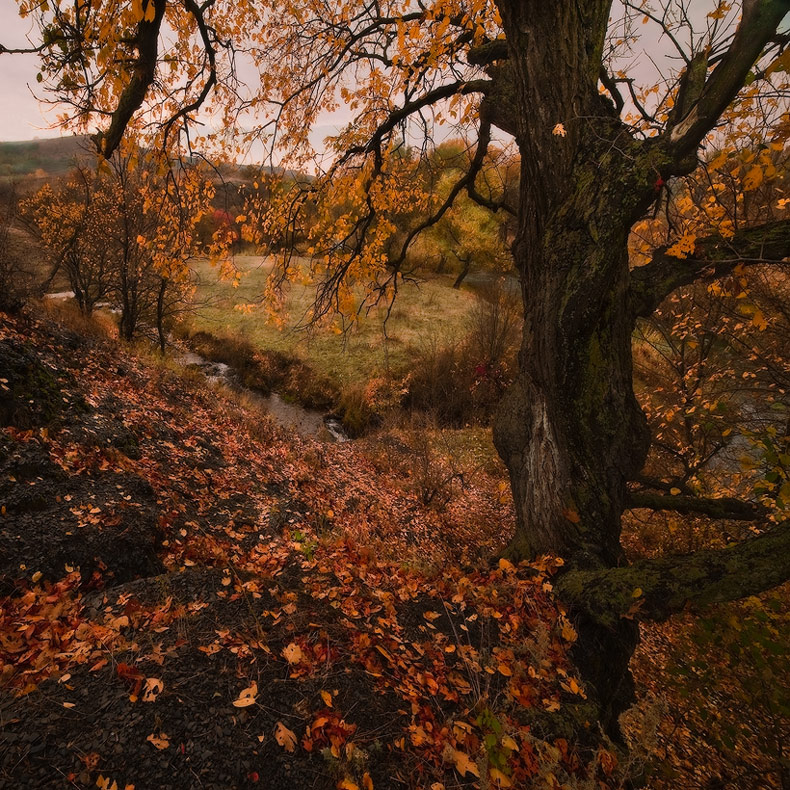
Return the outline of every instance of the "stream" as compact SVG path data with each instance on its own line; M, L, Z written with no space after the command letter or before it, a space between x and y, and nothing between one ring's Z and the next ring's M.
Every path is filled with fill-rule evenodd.
M266 396L241 385L234 370L227 364L208 360L193 351L188 351L176 358L179 363L186 367L198 369L204 374L209 382L221 382L237 390L242 391L249 397L251 401L265 410L279 426L292 431L303 437L317 439L329 442L341 443L349 441L341 422L335 417L284 400L278 393L274 392Z

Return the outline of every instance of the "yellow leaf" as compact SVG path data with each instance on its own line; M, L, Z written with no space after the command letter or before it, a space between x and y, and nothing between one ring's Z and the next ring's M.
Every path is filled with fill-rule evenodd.
M632 597L634 598L638 598L642 596L643 592L644 591L640 588L638 587L633 590Z
M295 751L297 743L297 738L294 732L288 728L281 722L277 722L274 734L275 739L280 746L284 748L287 752L292 753Z
M489 770L489 775L492 781L499 787L507 788L512 786L511 780L506 775L496 768L492 767Z
M232 704L236 707L247 707L254 704L258 691L257 684L254 680L250 686L244 689L236 700L234 700Z
M289 664L297 664L303 661L305 657L303 651L296 643L293 642L283 648L282 653L283 656Z
M670 490L670 494L674 496L680 495L681 491L680 489L676 487L672 487Z
M570 623L567 619L562 618L561 634L564 639L569 642L574 642L577 637L577 633Z
M761 166L755 165L748 171L743 180L743 187L744 191L751 191L759 187L763 180L763 170Z
M476 764L469 756L469 755L459 750L452 749L451 752L452 760L456 770L461 776L465 776L468 772L478 777L480 776L479 770Z
M501 740L502 746L512 751L518 751L518 745L514 738L509 735L504 735Z
M760 308L756 309L752 318L752 323L758 330L763 331L767 329L768 323Z

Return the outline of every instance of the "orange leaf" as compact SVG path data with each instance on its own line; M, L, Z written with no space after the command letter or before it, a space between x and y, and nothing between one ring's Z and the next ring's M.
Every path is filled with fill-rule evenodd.
M292 753L296 750L297 740L295 733L284 725L282 722L277 722L274 734L275 739L280 746L284 748L287 752Z
M155 736L153 733L148 736L146 740L151 743L159 750L163 750L168 748L170 744L169 741L169 736L165 733L161 732L159 736Z
M512 786L512 782L506 775L496 768L491 767L489 771L489 776L498 787L508 788Z
M297 664L304 661L305 656L300 646L293 642L282 649L282 654L289 664Z
M159 678L150 677L145 679L145 689L143 695L143 702L154 702L165 686Z
M325 705L330 708L333 707L333 703L332 696L329 691L323 690L319 693Z
M465 776L467 773L471 773L479 778L480 773L476 764L469 756L469 755L459 750L451 749L451 756L456 770L461 776Z

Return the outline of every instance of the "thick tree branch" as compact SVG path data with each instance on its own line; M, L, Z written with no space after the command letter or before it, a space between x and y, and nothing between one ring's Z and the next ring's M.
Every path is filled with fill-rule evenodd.
M502 38L489 41L476 47L470 49L468 53L467 59L470 65L486 66L498 60L503 60L509 58L509 52L506 39Z
M556 589L561 599L573 609L586 615L607 628L615 629L622 618L662 620L690 606L694 608L734 600L761 593L790 580L790 520L760 536L723 549L699 551L688 555L672 556L643 560L627 567L598 570L571 570L557 580Z
M670 510L684 514L701 514L717 519L725 519L754 521L762 517L766 511L759 504L731 497L709 498L678 495L666 495L643 492L629 493L627 500L628 509L645 508L658 511Z
M98 152L108 160L120 143L127 126L134 114L140 107L145 99L148 90L155 80L158 51L158 37L166 6L166 0L151 0L154 4L154 19L150 21L143 20L138 25L134 43L138 52L131 74L129 83L122 92L108 130L94 135L94 139Z
M715 126L721 115L743 86L749 72L762 53L764 48L775 36L779 25L790 9L789 0L743 0L741 20L735 32L730 46L704 85L698 98L683 116L667 132L670 151L677 162L693 153L706 134Z
M697 239L693 256L685 259L668 254L668 247L662 247L656 250L650 263L631 271L631 290L633 317L649 317L665 298L678 288L698 280L713 280L730 275L737 265L747 266L781 262L790 255L790 220L780 220L737 232L730 240L717 235Z
M602 64L599 73L599 80L609 93L615 104L616 111L619 116L625 104L624 100L617 86L617 82L610 76L605 65Z

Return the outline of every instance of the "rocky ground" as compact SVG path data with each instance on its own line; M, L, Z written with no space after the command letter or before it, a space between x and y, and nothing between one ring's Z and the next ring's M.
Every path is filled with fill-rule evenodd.
M0 786L25 788L311 788L616 787L616 759L610 751L582 752L564 738L556 711L584 707L584 692L565 654L576 633L551 599L552 562L518 568L485 560L503 541L503 526L512 517L495 489L471 489L441 512L422 506L413 492L382 475L374 463L351 445L324 445L284 435L265 417L212 390L203 379L133 356L107 337L78 335L42 317L13 318L0 314L0 716Z

